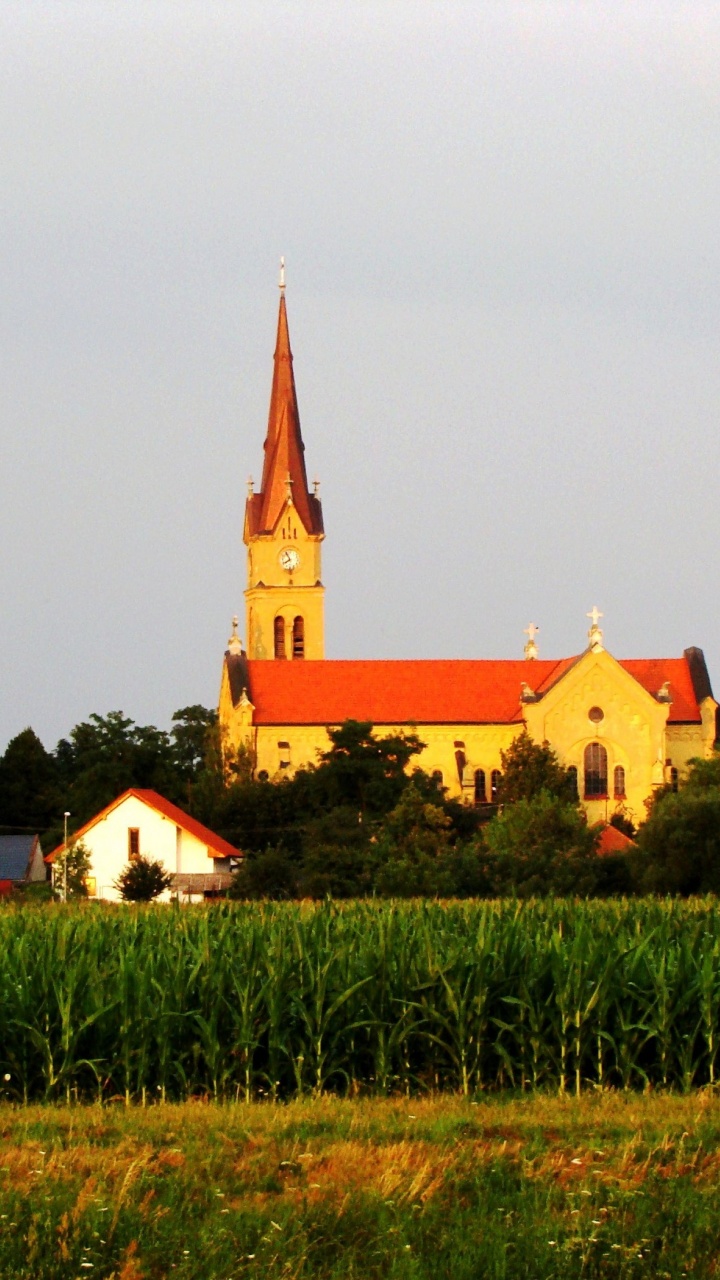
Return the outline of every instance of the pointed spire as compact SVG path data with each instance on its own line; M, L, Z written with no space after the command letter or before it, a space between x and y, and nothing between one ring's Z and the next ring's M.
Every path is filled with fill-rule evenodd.
M322 534L322 518L319 500L309 493L294 376L286 308L284 259L281 259L279 314L273 376L261 492L249 498L248 506L252 532L272 531L286 507L289 493L297 515L308 533Z

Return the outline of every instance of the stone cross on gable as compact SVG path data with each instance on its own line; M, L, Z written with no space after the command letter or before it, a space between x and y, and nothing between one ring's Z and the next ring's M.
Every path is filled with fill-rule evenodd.
M535 638L539 631L539 627L535 624L531 622L524 630L524 634L527 634L529 638L524 648L524 655L526 659L533 660L537 658L538 654L538 649Z
M595 605L586 615L591 621L591 627L588 632L588 638L590 642L590 648L596 652L603 650L603 633L598 624L599 619L605 616Z

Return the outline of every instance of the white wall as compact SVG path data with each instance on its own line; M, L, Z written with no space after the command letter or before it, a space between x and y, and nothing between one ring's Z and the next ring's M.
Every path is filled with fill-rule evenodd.
M129 861L129 828L139 828L139 851L141 855L160 862L167 872L212 873L215 868L214 859L209 856L206 845L134 796L130 796L87 831L81 840L90 854L91 868L89 875L95 879L97 898L119 901L120 895L113 884ZM171 893L167 892L162 897L168 899Z

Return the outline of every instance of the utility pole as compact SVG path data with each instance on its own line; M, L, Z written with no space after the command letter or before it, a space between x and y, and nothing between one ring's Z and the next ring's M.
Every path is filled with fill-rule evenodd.
M64 839L63 862L63 902L67 903L67 866L68 844L68 834L67 830L68 824L68 819L71 815L69 811L64 811Z

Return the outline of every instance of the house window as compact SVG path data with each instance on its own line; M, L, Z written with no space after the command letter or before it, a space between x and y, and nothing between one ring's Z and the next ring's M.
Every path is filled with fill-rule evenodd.
M474 801L476 805L487 803L486 802L487 797L486 792L486 777L484 769L476 769L474 776Z
M614 770L614 798L624 798L626 793L625 786L625 770L623 766L616 766Z
M140 833L139 828L128 828L128 857L130 861L140 856Z
M432 773L432 777L435 781L439 789L443 789L443 774L441 770L434 770Z
M258 776L258 780L262 782L268 782L269 779L269 775L268 771L263 769L259 771Z
M455 758L459 782L462 786L464 773L466 763L466 758L465 753L461 746L459 746L455 751Z
M586 798L606 797L608 788L607 781L607 753L605 748L601 743L593 742L586 747L584 755L584 763L585 785L584 792Z
M294 620L293 625L293 659L300 659L304 658L304 618L298 615Z
M670 782L671 788L673 792L678 792L678 770L675 766L670 769Z
M282 770L290 768L290 744L286 741L278 741L279 761L279 769Z
M500 786L502 777L501 771L496 769L491 772L491 803L496 804L498 803L499 799Z
M573 798L578 799L578 771L576 766L568 766L567 773Z
M274 655L276 659L286 659L285 633L285 623L283 617L276 617L274 621Z

